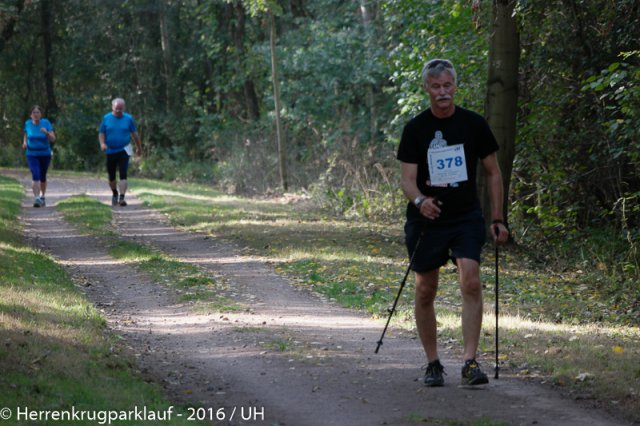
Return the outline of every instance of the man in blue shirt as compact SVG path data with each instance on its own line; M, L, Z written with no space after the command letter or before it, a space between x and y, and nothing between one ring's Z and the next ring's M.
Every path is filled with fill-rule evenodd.
M130 141L132 137L136 145L135 149L136 155L141 156L142 152L140 138L137 132L135 121L132 116L125 112L125 101L121 98L115 98L112 102L112 112L104 115L99 130L99 140L101 150L105 152L107 157L106 161L109 183L111 189L113 194L112 199L112 205L126 206L125 195L127 188L127 174L129 159L132 154ZM119 171L120 183L116 182L116 170Z

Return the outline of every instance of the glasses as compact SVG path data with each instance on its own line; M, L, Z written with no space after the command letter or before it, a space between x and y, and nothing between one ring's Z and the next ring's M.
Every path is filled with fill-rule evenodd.
M453 69L453 65L449 60L441 59L435 59L428 61L426 65L425 66L426 69L430 69L434 68L438 66L444 66L442 67Z

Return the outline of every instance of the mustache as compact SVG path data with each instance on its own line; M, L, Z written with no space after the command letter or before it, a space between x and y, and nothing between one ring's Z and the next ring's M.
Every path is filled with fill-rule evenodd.
M443 100L448 100L452 99L451 96L447 95L441 95L443 96L438 96L436 97L436 101Z

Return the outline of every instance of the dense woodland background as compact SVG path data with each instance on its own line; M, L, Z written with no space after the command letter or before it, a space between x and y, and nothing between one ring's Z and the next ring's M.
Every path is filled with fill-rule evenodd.
M613 304L619 297L639 297L640 270L640 0L522 0L518 1L410 0L103 0L0 0L0 166L25 166L21 145L23 123L32 104L40 104L56 128L55 168L101 170L104 162L97 141L97 127L113 96L125 97L128 110L137 120L146 153L133 174L155 178L204 181L229 192L266 194L288 190L308 192L316 201L342 215L401 221L405 202L399 188L399 166L394 157L403 124L429 103L420 87L419 74L425 60L444 56L456 63L459 79L457 103L484 113L492 80L489 68L496 7L506 6L515 25L517 101L513 159L506 168L509 187L508 208L514 239L552 267L600 271L611 291Z

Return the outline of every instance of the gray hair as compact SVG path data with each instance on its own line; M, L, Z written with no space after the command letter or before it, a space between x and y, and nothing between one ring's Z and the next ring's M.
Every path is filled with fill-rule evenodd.
M455 69L453 65L450 60L444 59L432 59L425 64L422 70L422 82L424 87L428 86L427 85L427 81L429 77L436 77L440 76L444 72L448 72L453 78L455 84L457 81L457 75Z
M113 99L111 104L113 105L111 106L115 106L116 104L121 102L124 106L125 104L126 106L125 101L123 98L118 97Z

